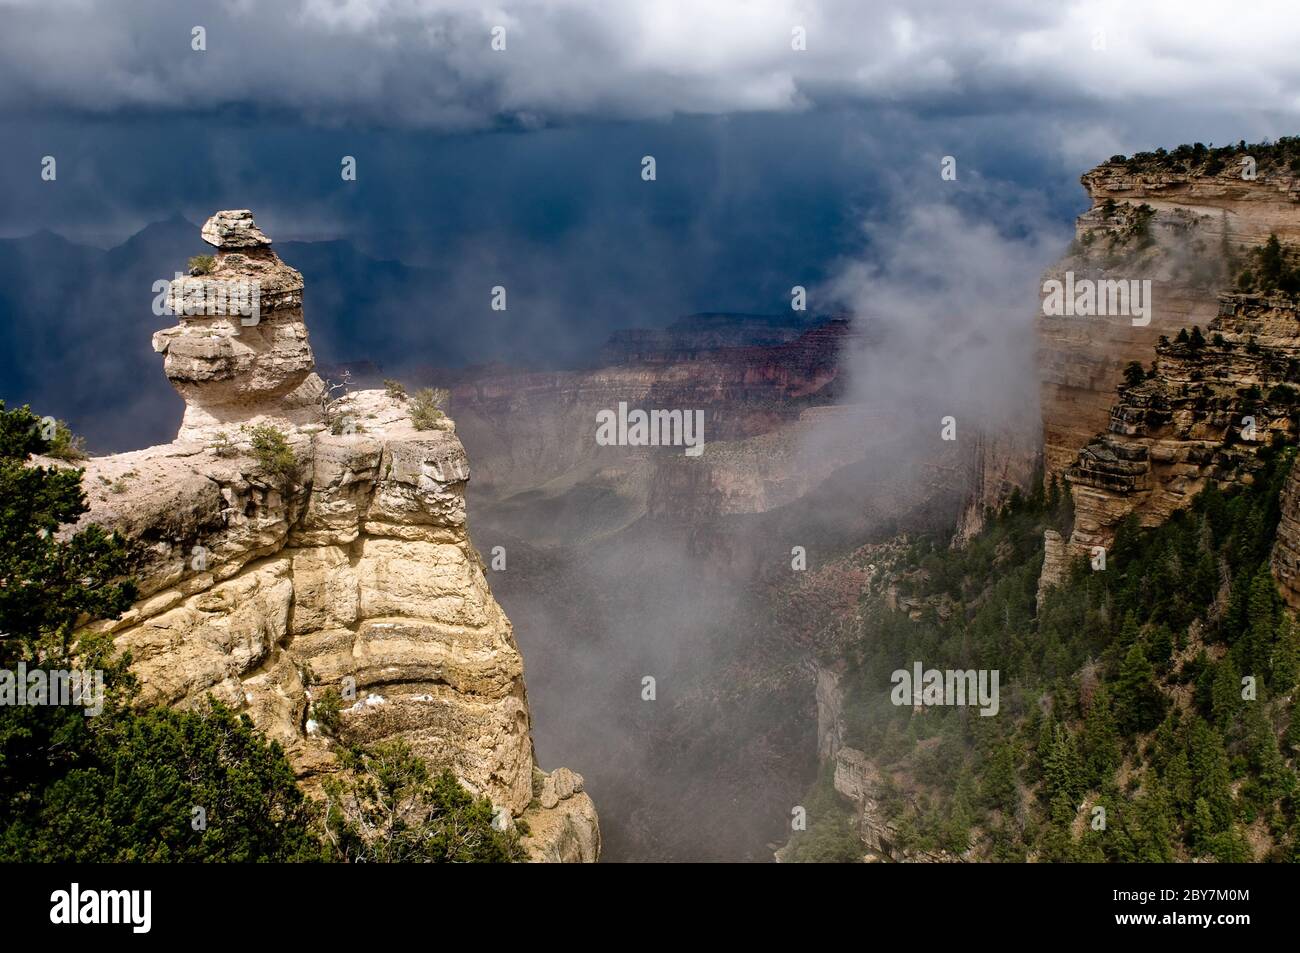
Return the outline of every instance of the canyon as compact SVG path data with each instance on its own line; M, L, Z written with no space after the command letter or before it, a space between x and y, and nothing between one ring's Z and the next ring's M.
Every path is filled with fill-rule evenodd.
M449 416L417 432L404 400L379 386L379 367L354 364L362 389L334 397L335 369L317 371L302 317L302 276L277 258L249 218L221 212L205 228L219 251L210 278L260 281L263 318L252 328L219 316L189 316L154 336L168 378L186 405L174 443L89 461L90 520L118 529L133 542L142 600L109 630L133 654L147 699L188 706L211 692L249 715L285 748L309 789L334 768L333 741L312 728L311 701L331 686L356 689L344 725L360 741L399 737L528 824L533 857L552 860L768 860L789 835L789 814L821 767L850 804L869 859L955 860L944 852L905 850L879 813L888 771L845 740L838 633L858 623L860 597L870 590L917 617L925 610L878 571L922 534L967 546L997 508L1041 479L1067 489L1074 506L1073 533L1046 532L1038 602L1079 558L1110 546L1123 520L1158 526L1212 483L1226 489L1255 478L1260 446L1297 436L1290 390L1300 358L1300 313L1291 298L1234 287L1234 271L1271 236L1300 242L1297 175L1265 164L1258 177L1109 161L1081 176L1091 204L1077 219L1074 243L1043 279L1150 281L1149 316L1037 314L1039 413L1028 428L1008 420L964 423L955 442L862 399L853 378L857 354L881 346L891 327L868 316L695 314L662 328L615 331L593 364L560 370L496 366L404 369L404 379L447 387ZM698 457L669 446L601 445L597 422L621 408L699 413L706 439ZM1285 600L1300 609L1300 478L1293 474L1284 492L1273 570ZM299 462L283 480L260 470L248 434L265 423L283 430ZM580 765L586 774L539 770L537 763ZM791 565L794 551L806 553L807 573Z
M459 434L476 462L476 477L468 498L476 544L483 553L502 547L508 569L493 573L493 590L518 624L536 701L539 749L548 761L582 761L601 802L606 857L617 859L767 861L815 764L816 714L807 655L833 621L826 589L804 594L797 581L810 574L792 569L792 549L801 546L811 571L869 539L884 540L903 530L942 532L964 515L973 528L981 519L985 496L996 495L1024 464L1003 454L1013 434L953 442L937 440L940 431L898 426L898 416L857 398L849 380L857 351L888 330L835 315L809 317L794 312L787 316L691 315L659 330L615 332L595 367L540 372L500 366L421 374L447 384ZM622 404L632 408L682 408L703 413L707 449L696 459L668 447L600 446L594 437L599 416ZM645 676L655 677L659 699L646 702L639 692Z
M1118 157L1081 176L1092 206L1078 217L1074 243L1044 277L1044 292L1071 272L1105 280L1152 280L1149 322L1124 313L1069 317L1047 307L1038 316L1042 478L1065 487L1073 501L1074 522L1069 538L1047 529L1037 599L1064 578L1073 561L1109 547L1124 519L1148 527L1162 525L1211 484L1222 490L1251 483L1262 468L1259 449L1296 440L1295 386L1300 380L1300 316L1294 296L1237 287L1235 277L1272 235L1286 248L1300 238L1300 173L1275 165L1246 180L1234 169L1173 171L1170 162L1137 162ZM852 823L869 860L944 862L987 859L988 845L977 840L964 854L900 848L900 831L884 817L881 800L916 781L893 773L865 751L845 744L843 667L830 652L816 667L820 762L831 769L834 789L853 805ZM1282 514L1270 564L1279 591L1292 610L1300 608L1300 479L1293 467L1282 493ZM899 575L874 580L890 607L910 609L913 618L945 607L908 603L896 594ZM1006 481L986 498L993 507L1009 499L1008 488L1033 489L1023 478ZM1022 460L1040 451L1020 445L1010 455ZM962 546L971 538L959 525L952 544Z

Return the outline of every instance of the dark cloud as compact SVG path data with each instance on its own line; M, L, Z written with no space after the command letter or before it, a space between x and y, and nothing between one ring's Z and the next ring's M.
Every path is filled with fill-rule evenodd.
M299 116L323 125L351 122L449 129L490 128L504 123L522 128L568 120L805 109L840 98L917 107L969 97L1120 104L1135 99L1169 102L1202 97L1239 111L1294 111L1300 91L1300 66L1292 54L1300 37L1300 22L1284 0L1239 6L1158 2L1136 5L1094 0L1057 5L1015 0L971 4L962 0L791 0L631 3L572 0L523 0L494 7L442 0L305 0L271 4L237 0L216 5L147 0L100 2L8 1L0 44L0 109L69 110L90 113L216 111L231 107ZM192 50L193 27L206 30L206 51ZM505 51L491 49L492 30L504 29ZM806 50L791 49L796 27L806 33Z

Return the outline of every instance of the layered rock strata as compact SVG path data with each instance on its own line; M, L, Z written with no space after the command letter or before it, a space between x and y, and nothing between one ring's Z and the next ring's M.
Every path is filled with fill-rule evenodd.
M1173 338L1182 327L1206 327L1218 312L1216 293L1225 288L1227 258L1277 235L1283 242L1300 240L1300 176L1285 170L1262 169L1256 179L1244 180L1235 165L1213 175L1159 171L1131 171L1124 162L1107 162L1084 174L1081 180L1093 204L1076 222L1076 239L1068 254L1044 277L1061 279L1068 270L1081 277L1152 281L1152 308L1148 324L1135 324L1131 315L1039 317L1040 375L1046 477L1059 476L1074 463L1078 450L1107 427L1114 394L1128 362L1148 363L1160 335Z
M1065 473L1075 504L1075 525L1070 541L1070 553L1079 555L1109 543L1119 522L1133 512L1144 526L1157 526L1189 503L1212 480L1222 485L1250 481L1261 465L1256 456L1259 448L1275 440L1295 437L1294 406L1300 394L1300 314L1294 301L1257 295L1225 294L1218 296L1219 310L1199 340L1157 343L1153 369L1146 378L1121 387L1105 432L1086 445Z
M1293 466L1283 490L1281 500L1281 514L1271 560L1272 572L1279 585L1279 590L1288 605L1294 610L1300 610L1300 467Z
M1119 522L1133 512L1143 525L1157 525L1188 503L1211 479L1221 483L1252 479L1255 450L1275 433L1292 434L1290 383L1297 380L1293 361L1300 336L1292 301L1228 292L1235 263L1274 233L1284 242L1300 238L1300 176L1281 168L1266 168L1253 180L1230 168L1213 174L1132 169L1130 163L1113 160L1082 176L1093 206L1079 217L1071 250L1044 278L1081 281L1151 282L1144 312L1039 317L1040 369L1045 478L1065 480L1073 496L1076 521L1066 552L1073 558L1110 543ZM1141 381L1125 374L1133 362L1147 369ZM1179 331L1201 328L1201 339L1179 339Z
M95 624L132 655L144 702L190 706L211 695L249 715L266 734L280 742L308 788L333 769L338 744L312 719L312 704L332 688L344 698L339 735L352 743L402 738L435 767L449 767L473 790L489 797L510 818L526 818L532 834L524 842L537 860L595 861L601 847L595 810L579 776L562 768L547 776L535 766L522 664L509 621L491 594L481 559L468 539L464 493L471 469L451 419L417 431L403 397L363 390L333 400L316 374L302 311L302 277L279 260L247 211L219 212L203 227L203 237L218 249L209 271L173 282L172 299L183 301L195 282L259 283L259 318L207 308L154 335L165 372L187 403L180 434L172 444L89 461L84 480L91 508L83 520L116 529L130 540L141 599L117 621ZM290 458L265 449L269 426L284 436Z

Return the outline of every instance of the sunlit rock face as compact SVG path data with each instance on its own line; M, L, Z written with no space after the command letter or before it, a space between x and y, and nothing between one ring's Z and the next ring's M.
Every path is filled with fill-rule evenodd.
M1067 271L1079 277L1151 280L1153 301L1148 323L1135 323L1132 315L1039 316L1039 364L1046 476L1060 476L1074 463L1079 450L1107 428L1116 389L1129 362L1151 363L1159 336L1175 337L1179 329L1198 325L1205 330L1219 312L1218 292L1226 290L1226 257L1263 243L1273 233L1286 243L1300 240L1300 176L1283 170L1261 169L1256 180L1243 180L1240 169L1230 164L1216 175L1129 171L1124 164L1107 162L1084 174L1081 180L1091 199L1091 207L1078 218L1073 248L1043 279L1062 278Z
M145 702L191 707L211 695L251 717L267 735L280 742L309 790L335 768L339 741L323 735L310 717L311 703L332 687L345 697L340 737L363 744L401 737L436 768L450 767L466 785L530 825L526 846L537 861L595 861L601 848L597 816L580 776L561 768L548 776L535 766L523 666L510 623L494 598L466 528L464 495L471 468L451 420L443 416L429 429L415 430L406 398L374 389L324 401L302 314L302 277L278 259L247 210L218 212L203 226L203 237L218 250L207 271L173 282L171 299L208 302L206 281L258 282L260 312L180 314L177 325L154 335L166 374L186 401L185 419L173 444L88 461L84 480L91 508L83 519L119 530L130 542L141 599L117 621L95 624L131 654ZM256 452L253 440L258 426L273 426L282 433L294 459L281 474Z
M1224 486L1250 480L1259 466L1254 454L1274 435L1291 436L1293 427L1285 393L1274 389L1291 379L1300 341L1293 302L1228 291L1233 262L1275 233L1284 242L1300 239L1300 178L1275 169L1248 181L1229 168L1215 175L1128 171L1121 163L1106 163L1082 176L1093 206L1079 218L1071 252L1045 276L1045 280L1102 281L1150 282L1144 314L1131 307L1123 313L1039 316L1040 371L1045 471L1070 486L1077 520L1067 550L1074 558L1109 544L1120 521L1134 513L1142 525L1157 525L1190 502L1210 480ZM1124 369L1133 361L1146 368L1145 380L1124 381ZM1179 341L1179 331L1200 327L1204 343Z
M262 416L303 424L319 414L320 381L314 375L314 360L302 311L303 278L299 272L281 262L247 210L218 212L203 226L202 237L217 250L210 265L172 282L167 300L179 323L154 334L153 348L164 355L164 372L187 404L179 439L206 440L222 427Z
M1294 439L1293 382L1300 353L1300 320L1294 302L1254 295L1224 294L1218 297L1220 311L1204 330L1204 344L1173 342L1157 344L1153 371L1145 380L1120 387L1106 430L1083 448L1065 474L1074 496L1076 519L1070 545L1075 556L1109 543L1120 520L1134 512L1143 526L1159 525L1191 502L1210 480L1225 488L1234 483L1250 483L1261 466L1257 450L1273 441Z

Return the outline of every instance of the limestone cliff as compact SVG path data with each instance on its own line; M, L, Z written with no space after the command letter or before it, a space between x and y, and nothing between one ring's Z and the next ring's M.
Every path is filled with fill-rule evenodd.
M1279 585L1279 590L1288 605L1294 610L1300 610L1300 467L1293 467L1282 493L1281 502L1281 515L1271 561L1272 572Z
M117 529L131 542L141 599L118 621L99 623L131 654L146 702L186 706L212 695L248 714L267 735L279 741L308 789L334 768L337 745L310 717L312 702L332 687L345 699L338 735L355 743L402 737L435 766L448 766L470 787L531 827L525 843L536 860L595 861L601 848L596 813L580 776L561 768L547 776L535 766L523 666L508 620L494 599L466 530L464 490L471 470L453 423L444 417L416 430L405 397L365 390L336 398L317 376L302 311L303 277L280 260L247 211L219 212L203 227L203 238L218 249L211 267L171 283L170 301L191 313L153 337L168 377L187 402L182 427L172 444L91 460L84 475L91 509L83 519ZM269 432L271 426L284 435L293 458L279 463L257 446ZM236 312L226 291L252 286L261 298L252 313Z
M1155 348L1154 372L1144 380L1121 387L1106 432L1085 447L1065 473L1074 497L1076 522L1069 546L1076 556L1097 545L1107 545L1119 520L1135 512L1143 526L1160 525L1176 510L1189 505L1210 479L1222 484L1249 481L1258 464L1254 453L1274 437L1293 439L1295 426L1292 409L1297 393L1291 386L1300 356L1300 317L1294 301L1257 295L1221 294L1218 315L1208 323L1205 342L1160 342Z
M1148 363L1161 334L1172 338L1181 327L1207 326L1218 312L1217 292L1224 289L1225 259L1276 234L1283 242L1300 239L1300 176L1290 169L1261 166L1255 179L1245 180L1236 164L1220 170L1171 171L1170 164L1147 166L1131 161L1110 161L1084 174L1081 180L1093 204L1076 222L1076 239L1068 254L1044 277L1057 278L1072 270L1077 276L1152 280L1153 307L1149 323L1135 325L1129 315L1039 318L1041 399L1046 476L1060 475L1074 463L1078 450L1107 428L1115 390L1129 361Z
M1210 481L1250 480L1255 450L1273 434L1293 435L1289 389L1300 336L1294 302L1274 296L1228 292L1233 265L1273 234L1286 242L1300 235L1300 176L1288 168L1264 167L1255 179L1242 179L1240 169L1169 171L1176 163L1115 160L1090 171L1081 178L1094 203L1078 220L1076 239L1068 255L1046 276L1152 281L1148 315L1043 316L1039 323L1044 455L1047 477L1064 477L1075 500L1076 524L1067 549L1073 557L1109 543L1120 520L1134 512L1143 525L1156 525L1190 501ZM1151 368L1142 380L1121 381L1131 361ZM1203 328L1203 338L1178 340L1180 330Z

